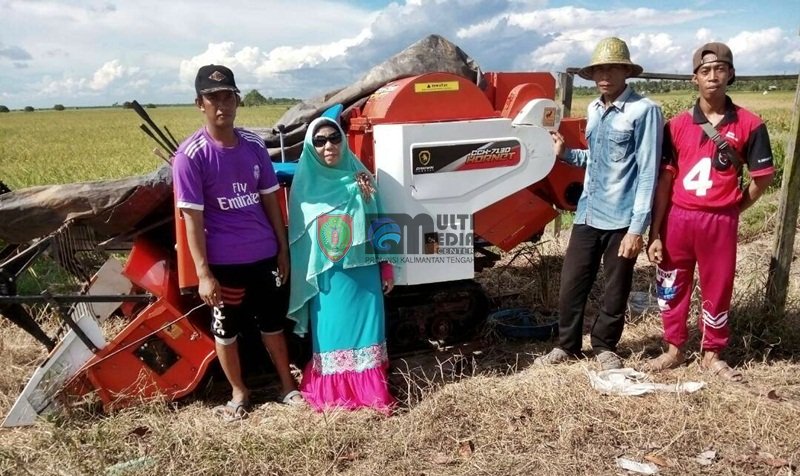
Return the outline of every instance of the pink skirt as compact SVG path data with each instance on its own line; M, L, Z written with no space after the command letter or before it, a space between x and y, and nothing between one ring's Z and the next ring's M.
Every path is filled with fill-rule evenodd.
M327 409L340 408L351 410L362 408L370 408L386 415L390 415L396 402L389 391L387 377L388 363L380 366L359 371L350 370L324 375L314 365L314 358L307 365L303 373L300 389L306 401L311 407L320 412Z

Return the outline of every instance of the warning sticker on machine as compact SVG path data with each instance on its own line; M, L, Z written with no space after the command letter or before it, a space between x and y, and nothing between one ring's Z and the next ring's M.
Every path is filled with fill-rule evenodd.
M452 91L459 91L459 81L446 81L444 82L420 83L414 83L415 91L417 93L435 92Z
M488 141L476 143L440 145L431 146L417 145L412 148L412 158L413 174L425 174L441 172L452 172L513 166L518 164L521 159L521 145L517 140L507 139L506 140Z

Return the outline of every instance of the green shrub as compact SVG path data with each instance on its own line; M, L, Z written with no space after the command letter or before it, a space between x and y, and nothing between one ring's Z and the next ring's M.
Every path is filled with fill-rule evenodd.
M0 113L6 113L10 112L9 108L8 107L4 105L0 105Z
M57 105L54 105L53 109L57 111L61 111L65 110L65 109L64 105L60 104L55 104Z
M254 106L259 106L267 104L267 99L261 94L256 90L250 90L244 97L242 101L242 105L247 107Z
M31 106L25 106L24 111L27 112L32 112L36 110Z
M681 97L667 99L661 103L662 110L665 120L668 120L682 112L694 106L697 97L690 95Z

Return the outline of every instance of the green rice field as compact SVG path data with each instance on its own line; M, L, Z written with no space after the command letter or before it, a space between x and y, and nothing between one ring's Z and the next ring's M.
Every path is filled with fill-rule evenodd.
M138 126L144 121L131 109L111 108L98 109L38 110L34 112L18 111L0 114L0 179L13 190L30 186L118 178L150 172L163 162L151 152L156 145ZM203 117L195 106L153 107L146 110L156 124L162 127L166 125L179 142L203 124ZM238 112L237 126L271 127L289 106L241 107Z
M112 108L93 109L39 110L32 112L18 111L0 114L0 177L12 190L37 185L118 178L146 173L155 169L162 163L152 152L156 144L138 128L142 121L132 109ZM736 102L759 113L768 124L778 165L782 166L793 102L793 92L777 91L764 95L760 93L736 93L732 95ZM147 111L159 126L166 125L179 141L201 126L203 118L194 106L153 107ZM240 107L236 124L243 127L271 127L289 106ZM683 91L652 97L664 107L665 114L669 116L692 104L694 98ZM592 97L576 96L573 102L573 115L582 115Z

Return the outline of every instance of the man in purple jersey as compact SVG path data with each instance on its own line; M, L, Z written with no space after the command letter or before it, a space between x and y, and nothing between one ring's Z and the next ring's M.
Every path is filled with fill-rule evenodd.
M275 193L280 188L262 139L250 131L233 127L240 100L232 71L227 67L213 64L200 67L196 77L196 105L204 115L206 124L181 144L173 160L173 178L177 206L184 216L189 247L199 281L198 295L213 311L211 330L215 337L217 357L232 388L232 397L228 403L214 410L227 420L243 418L249 403L249 392L242 379L237 337L242 319L254 319L280 378L284 404L301 404L302 400L290 371L287 348L283 330L288 303L288 291L285 285L289 271L288 243L280 209Z

